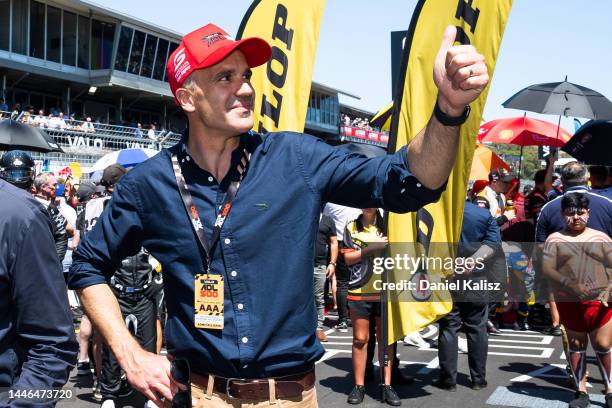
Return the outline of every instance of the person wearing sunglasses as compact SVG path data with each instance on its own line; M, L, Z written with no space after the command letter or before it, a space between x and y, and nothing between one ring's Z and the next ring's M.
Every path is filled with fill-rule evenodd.
M232 39L227 32L211 23L186 35L168 59L167 76L176 103L186 114L189 126L181 141L131 170L117 185L107 208L76 251L69 281L70 287L79 291L84 308L109 345L132 385L159 406L189 386L172 377L170 360L183 359L189 361L191 397L199 407L268 406L274 402L284 407L317 407L314 364L325 352L316 335L317 318L312 285L313 257L318 216L323 203L330 202L353 207L381 208L400 213L415 211L440 197L455 160L459 139L459 126L469 117L469 104L477 99L489 81L484 57L471 46L454 46L456 27L446 29L432 75L440 94L427 126L395 154L372 158L340 151L312 136L287 132L267 132L253 120L256 98L268 107L263 112L274 116L273 95L255 95L251 80L252 70L269 62L268 73L278 64L276 49L260 38ZM106 281L122 258L134 253L143 246L162 264L168 317L165 333L169 358L145 352L128 333ZM280 18L274 36L289 44L294 34Z

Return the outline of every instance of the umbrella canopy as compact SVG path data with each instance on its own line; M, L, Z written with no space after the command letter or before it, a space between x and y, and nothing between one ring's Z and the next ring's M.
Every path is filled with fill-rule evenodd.
M588 88L568 82L567 79L562 82L548 83L532 85L521 90L507 100L502 104L504 107L530 111L539 113L596 119L612 119L612 102L600 93Z
M600 121L596 120L585 123L573 136L562 149L577 159L587 164L612 166L612 121Z
M537 145L557 147L561 147L572 137L569 133L563 129L552 123L523 116L523 117L506 118L498 119L484 123L479 129L478 142L486 142L506 144L512 144L522 146L532 146Z
M8 119L0 121L0 150L21 150L34 151L46 153L51 152L64 152L57 143L47 134L38 128L27 125L11 119Z
M355 153L360 154L368 158L380 156L387 154L387 150L379 146L362 143L345 143L347 144L342 144L335 147L336 149L350 153Z
M477 144L474 154L469 179L472 180L487 180L490 171L495 168L503 168L510 171L509 165L502 160L497 154L487 147L479 144Z
M370 126L378 128L382 131L390 131L392 115L393 107L393 102L392 102L382 109L377 113L374 116L370 121Z
M157 150L142 148L137 148L133 149L124 149L106 154L95 163L89 171L92 172L102 171L111 164L119 164L127 168L132 167L144 161L158 153Z

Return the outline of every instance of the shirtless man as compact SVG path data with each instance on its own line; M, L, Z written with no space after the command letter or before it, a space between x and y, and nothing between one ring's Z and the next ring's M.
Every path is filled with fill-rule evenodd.
M609 304L612 300L612 239L605 233L586 227L589 216L589 200L585 194L575 193L568 193L561 200L561 211L567 227L562 231L551 234L545 242L543 257L543 271L556 288L555 296L558 300L557 304L562 322L567 330L569 341L569 360L576 388L575 399L569 403L569 407L574 408L588 407L590 403L586 388L586 378L583 374L586 368L586 350L589 338L594 349L606 388L606 407L612 408L612 366L611 362L612 332L612 308Z

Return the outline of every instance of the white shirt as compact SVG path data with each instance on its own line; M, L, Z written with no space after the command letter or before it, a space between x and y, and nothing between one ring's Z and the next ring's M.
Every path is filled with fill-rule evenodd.
M337 237L339 241L344 241L344 233L346 225L351 221L356 219L363 211L360 209L344 206L339 205L331 203L327 203L324 208L323 214L329 216L334 222L336 230Z

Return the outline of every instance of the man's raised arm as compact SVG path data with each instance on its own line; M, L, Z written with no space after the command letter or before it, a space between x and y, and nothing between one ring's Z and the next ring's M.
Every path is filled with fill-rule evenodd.
M488 83L489 77L484 57L471 45L454 45L457 29L453 26L448 26L445 31L443 40L434 65L434 81L438 89L437 107L443 114L453 118L458 118L462 116L470 103L477 99ZM408 161L411 173L415 175L424 186L431 189L436 189L442 186L447 179L455 162L459 141L459 126L447 126L440 122L438 115L433 114L426 127L410 143L407 150Z

